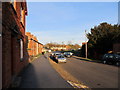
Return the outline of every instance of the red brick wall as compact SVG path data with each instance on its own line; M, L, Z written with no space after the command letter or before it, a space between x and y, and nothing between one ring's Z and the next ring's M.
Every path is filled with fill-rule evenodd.
M26 35L28 38L28 52L31 57L33 54L32 50L33 52L32 48L33 49L32 45L33 47L32 43L33 45L33 40L31 40L32 37L31 33L27 32L26 31Z
M43 47L43 45L41 44L39 44L39 53L42 53Z
M35 56L41 53L42 53L42 51L43 45L39 43L36 37L29 32L26 32L26 36L28 37L29 44L28 42L28 52L30 56Z
M12 5L8 2L4 2L3 4L2 2L2 16L3 14L2 21L2 31L3 29L2 33L3 35L2 40L2 67L3 71L2 69L3 78L2 76L3 80L2 79L3 86L2 84L3 88L4 88L8 87L12 82L13 78L18 75L23 68L28 64L28 60L26 59L28 59L26 49L26 42L25 29L20 22L19 18L17 17L20 17L15 14L16 13L14 9L13 7L12 9ZM23 39L24 47L23 45L24 49L24 56L23 61L20 61L20 41L18 40ZM19 12L19 8L21 8L19 6L20 2L16 4L17 9L18 11L16 12ZM16 30L18 30L18 34L14 32L14 28ZM17 28L14 27L18 26L17 27Z
M3 43L2 47L3 45L2 52L2 87L5 88L3 87L8 87L11 82L12 77L11 68L11 39L10 41L11 37L11 32L7 31L7 27L6 27L1 30L5 30L4 31L2 38L2 45Z

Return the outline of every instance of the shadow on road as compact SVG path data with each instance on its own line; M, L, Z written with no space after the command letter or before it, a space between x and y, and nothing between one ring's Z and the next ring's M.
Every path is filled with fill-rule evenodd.
M36 77L36 73L33 65L31 63L21 72L20 76L22 77L21 83L19 87L20 88L37 88L38 86L38 82Z
M76 57L72 57L76 59L76 60L80 60L90 62L99 63L103 64L104 63L100 60L90 60L84 59L77 57L79 58ZM116 65L111 63L108 63L105 65L109 65L116 66ZM118 67L119 66L117 66L117 67Z
M74 58L85 61L94 62L99 63L103 63L99 60L90 60L79 58L74 57Z
M59 62L54 58L55 57L50 56L50 59L57 63Z

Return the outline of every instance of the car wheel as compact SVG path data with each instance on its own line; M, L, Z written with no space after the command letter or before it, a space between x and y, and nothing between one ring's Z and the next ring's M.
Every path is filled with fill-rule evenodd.
M118 62L116 62L116 66L120 66L120 63Z
M103 61L104 64L108 63L106 62L108 61Z

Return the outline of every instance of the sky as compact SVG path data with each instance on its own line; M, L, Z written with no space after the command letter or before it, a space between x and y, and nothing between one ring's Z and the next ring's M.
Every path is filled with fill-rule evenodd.
M116 2L28 2L28 8L27 25L26 30L27 32L31 32L33 34L38 38L39 42L44 44L52 42L63 43L68 44L68 42L70 42L74 44L81 44L86 41L85 30L88 32L86 33L90 32L90 29L97 25L98 25L103 22L106 22L110 24L117 24L118 22L118 3Z

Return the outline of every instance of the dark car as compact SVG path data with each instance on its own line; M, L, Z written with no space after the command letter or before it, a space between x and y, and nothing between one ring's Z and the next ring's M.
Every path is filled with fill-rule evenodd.
M57 56L63 54L60 52L52 52L50 55L51 57L55 59Z
M115 65L120 66L120 55L116 54L105 54L102 59L103 63L106 64L104 63L108 63L117 64Z
M71 57L73 53L69 52L64 52L64 56L67 57Z

